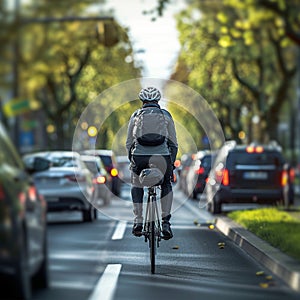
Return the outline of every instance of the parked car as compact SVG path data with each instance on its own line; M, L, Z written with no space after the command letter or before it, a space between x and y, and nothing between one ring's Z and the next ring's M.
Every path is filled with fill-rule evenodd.
M51 165L49 169L42 172L38 172L34 174L34 180L40 192L46 200L49 212L64 211L82 211L83 222L92 222L96 215L96 210L91 203L93 192L93 175L81 159L78 153L70 151L46 151L32 154L28 154L23 157L24 162L29 166L34 158L41 157L48 160Z
M272 145L256 145L240 146L233 142L227 142L220 151L216 160L213 171L211 171L207 185L207 207L210 212L216 214L222 212L222 204L227 203L252 203L289 205L293 203L293 185L289 177L288 166L279 147Z
M200 151L195 155L187 172L186 179L186 191L188 195L191 195L193 199L197 199L198 195L198 194L203 193L205 187L209 172L210 172L212 163L212 157L213 157L211 152L207 150L202 150L204 151Z
M106 171L102 161L99 157L92 155L81 155L81 159L83 160L87 167L93 175L94 192L92 201L93 205L97 207L103 205L101 204L108 205L110 202L111 196L110 192L111 186L111 181L109 181L109 176ZM102 199L103 203L99 203Z
M130 162L127 156L118 156L116 157L117 161L119 170L119 176L122 182L127 184L131 182L131 175L130 166Z
M29 299L31 296L31 278L40 287L46 288L48 285L48 261L47 254L46 215L46 203L37 188L32 179L31 174L45 169L49 166L46 160L34 160L30 169L26 169L22 160L7 134L2 124L0 124L0 242L0 269L2 289L1 295L5 297L11 297L15 299ZM10 280L9 285L5 285L4 280ZM6 291L6 288L12 286L12 291ZM10 294L14 294L8 296L4 295L4 291Z
M86 150L82 152L82 154L95 155L100 157L104 165L106 170L110 177L111 183L111 189L112 193L118 196L120 195L121 185L121 181L119 177L119 171L117 161L114 153L112 150L98 149L94 149L89 150Z

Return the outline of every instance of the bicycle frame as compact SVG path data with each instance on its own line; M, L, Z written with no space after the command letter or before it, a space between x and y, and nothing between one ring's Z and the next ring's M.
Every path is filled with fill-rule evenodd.
M149 241L150 256L151 268L151 273L154 274L155 272L155 262L156 250L159 246L159 242L161 241L161 226L158 209L156 198L156 186L148 187L148 199L147 203L145 219L144 224L144 229L143 233L145 237L145 242Z

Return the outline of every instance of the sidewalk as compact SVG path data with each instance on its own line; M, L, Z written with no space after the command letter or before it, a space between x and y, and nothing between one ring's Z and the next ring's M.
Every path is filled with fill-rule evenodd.
M226 235L257 261L265 267L275 274L294 290L300 292L300 262L288 256L270 245L230 219L224 216L217 217L216 226L224 235Z

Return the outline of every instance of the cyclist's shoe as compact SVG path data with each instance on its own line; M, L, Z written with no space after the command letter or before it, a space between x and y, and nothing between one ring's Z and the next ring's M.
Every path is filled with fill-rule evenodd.
M171 224L167 221L163 221L162 224L162 238L166 240L170 239L174 236L173 235L172 231L170 227Z
M143 224L141 223L134 223L132 230L132 234L138 237L142 236Z

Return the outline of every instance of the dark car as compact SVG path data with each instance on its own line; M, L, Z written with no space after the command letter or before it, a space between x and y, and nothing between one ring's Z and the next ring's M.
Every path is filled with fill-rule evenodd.
M187 194L192 196L193 199L197 199L198 195L203 193L209 173L211 169L212 161L212 153L209 151L203 150L205 151L199 151L194 157L188 170L187 169L186 182L186 192Z
M49 164L43 160L35 160L30 170L26 169L19 155L14 147L5 131L4 127L0 123L0 271L2 286L1 293L2 297L4 292L15 295L5 296L19 299L29 299L31 295L31 279L41 287L48 287L48 281L47 236L46 233L46 203L43 198L39 193L31 177L32 172L42 170L48 168ZM11 284L5 285L3 278L8 280ZM12 287L12 291L6 291L6 287Z
M121 181L119 177L119 171L117 161L114 152L111 150L99 149L91 150L86 150L81 154L95 155L100 157L104 165L106 170L110 177L111 183L111 189L112 193L118 196L120 195L121 185Z
M227 203L247 203L270 204L293 204L293 187L289 177L288 166L279 147L275 145L238 145L234 142L227 142L218 155L212 171L211 171L207 185L207 207L210 212L219 214L222 210L222 204Z
M94 192L92 202L95 207L101 206L102 204L107 205L110 203L111 193L110 195L111 184L108 173L106 171L102 161L99 157L92 155L81 155L81 158L86 165L87 167L93 175ZM101 199L104 202L100 203Z

